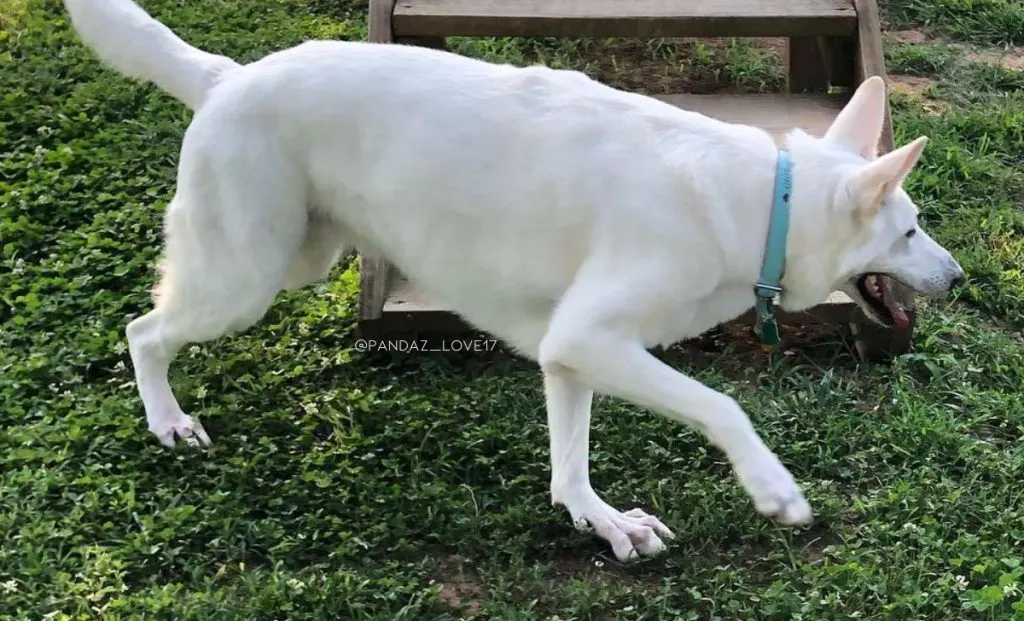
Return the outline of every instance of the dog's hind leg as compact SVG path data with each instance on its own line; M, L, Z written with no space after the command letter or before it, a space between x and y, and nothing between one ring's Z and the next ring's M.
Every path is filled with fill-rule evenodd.
M284 286L288 290L298 289L326 277L334 266L346 251L347 240L344 228L328 216L312 211L308 217L305 236L289 267Z
M259 190L220 181L216 198L223 202L215 206L199 205L178 194L172 203L165 218L166 245L160 280L154 292L155 307L152 311L130 322L126 331L139 394L143 402L149 429L165 446L173 446L176 438L194 437L204 445L211 442L200 422L182 411L169 385L168 369L177 352L186 344L212 340L229 332L244 330L260 320L282 287L303 235L305 217L299 205L285 207L269 202L271 196L259 197Z

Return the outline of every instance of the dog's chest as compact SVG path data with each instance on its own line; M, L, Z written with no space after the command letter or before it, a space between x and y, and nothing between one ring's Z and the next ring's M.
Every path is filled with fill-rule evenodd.
M753 288L746 286L723 286L703 298L677 310L673 315L674 320L667 323L665 333L658 339L663 346L686 339L694 338L721 324L735 319L754 306Z

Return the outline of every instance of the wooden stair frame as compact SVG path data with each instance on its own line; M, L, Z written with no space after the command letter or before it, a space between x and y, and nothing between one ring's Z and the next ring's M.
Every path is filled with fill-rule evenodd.
M671 3L659 0L369 0L369 42L406 44L445 49L447 36L537 36L592 37L786 37L787 95L763 96L795 98L849 93L866 78L877 75L886 78L877 0L735 0L752 12L746 16L716 16L709 0ZM403 312L401 299L388 302L389 295L404 287L408 296L415 296L394 267L385 258L360 255L360 329L364 334L380 336L403 334L449 334L475 331L455 314L427 304ZM892 281L892 292L908 311L911 326L906 330L885 329L871 322L848 297L835 293L809 312L780 315L780 322L791 325L810 322L848 323L857 340L857 351L864 360L884 360L909 350L916 324L916 303L913 290ZM610 14L594 19L577 15L592 4L633 15L622 20ZM884 153L894 149L891 117L888 104L878 151ZM806 8L807 18L791 20L773 13L770 8L795 5ZM417 23L416 14L428 14L439 6L465 9L459 18L431 15ZM703 112L698 96L668 96L661 98ZM528 13L530 7L558 5L564 14L549 18ZM754 326L752 310L730 323L742 322ZM501 6L497 14L512 13L514 17L489 16L487 9ZM672 15L661 16L656 7L673 5ZM681 16L674 13L709 11L711 15ZM649 6L653 16L638 13ZM760 123L742 118L737 122Z

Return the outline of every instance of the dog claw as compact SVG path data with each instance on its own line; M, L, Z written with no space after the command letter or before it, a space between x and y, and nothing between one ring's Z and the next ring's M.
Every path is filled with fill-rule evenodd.
M580 517L574 522L574 526L577 531L584 533L592 533L594 529L586 518Z
M574 505L569 509L575 517L573 524L577 531L595 535L609 543L616 559L622 562L632 562L642 557L653 556L667 549L661 538L674 539L675 534L657 518L637 508L624 512L619 512L599 499L596 494L584 506Z
M179 413L172 417L150 424L150 430L162 445L168 448L176 447L176 438L180 438L183 443L195 447L209 447L212 443L209 436L198 419L183 413Z

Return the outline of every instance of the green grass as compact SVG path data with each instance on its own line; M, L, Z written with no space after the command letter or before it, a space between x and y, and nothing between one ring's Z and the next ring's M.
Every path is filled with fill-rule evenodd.
M623 40L614 38L570 40L551 38L486 38L452 37L447 41L451 50L461 54L495 62L505 62L519 65L542 63L553 67L578 70L614 86L651 94L678 92L752 92L779 90L785 85L784 70L779 54L760 48L747 39L731 39L710 45L702 40Z
M157 89L127 81L100 67L70 32L57 0L5 4L0 19L0 503L0 619L457 619L475 613L485 619L1024 619L1024 448L1024 103L1020 74L967 61L946 45L901 45L887 50L892 71L935 81L924 95L894 95L893 114L899 143L925 133L933 139L909 184L932 234L956 253L971 279L959 301L925 307L915 350L886 366L859 366L842 339L828 337L769 356L736 342L666 352L672 364L740 400L769 444L804 485L818 517L808 529L778 529L756 514L717 453L695 433L619 401L599 400L592 435L593 482L612 504L656 511L679 535L662 557L622 567L601 543L571 530L566 513L548 506L546 433L538 372L518 360L442 355L372 355L358 350L353 330L358 279L354 266L340 266L331 281L281 299L257 329L183 352L171 377L184 407L201 415L216 444L208 454L163 450L146 432L124 345L124 323L148 307L163 210L173 190L177 148L190 114ZM741 41L701 47L688 42L457 40L460 51L509 62L543 61L590 71L616 83L640 84L625 71L636 65L670 85L691 84L706 91L778 88L778 59ZM361 3L286 0L197 3L150 0L143 3L191 42L245 61L312 37L363 38L367 29ZM973 39L1021 41L1017 3L891 2L904 21Z
M886 2L880 2L892 27L919 27L929 33L950 36L961 40L994 45L1024 45L1024 5L1017 0L890 0Z

